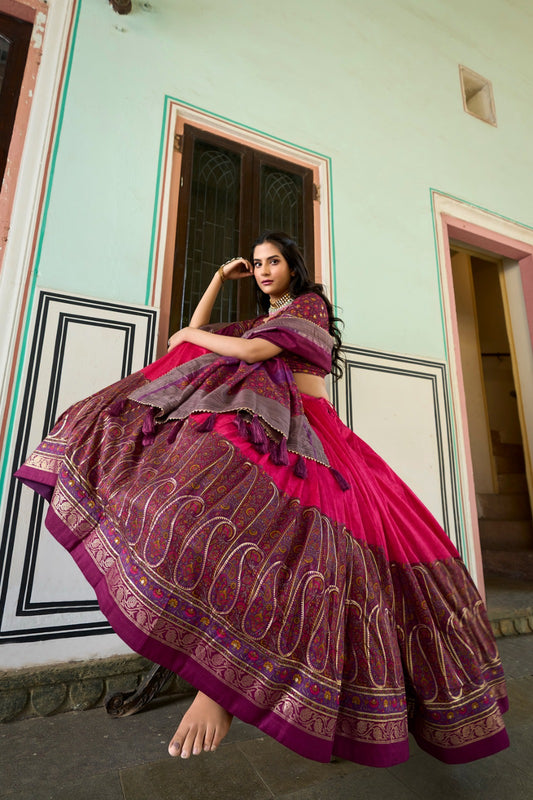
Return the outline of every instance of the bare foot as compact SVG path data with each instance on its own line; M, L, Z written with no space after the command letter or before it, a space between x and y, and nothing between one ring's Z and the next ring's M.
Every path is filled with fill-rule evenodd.
M203 751L214 751L227 733L231 724L232 716L217 703L202 692L198 692L193 702L185 714L169 745L168 749L171 756L180 756L187 759L190 755L198 755Z

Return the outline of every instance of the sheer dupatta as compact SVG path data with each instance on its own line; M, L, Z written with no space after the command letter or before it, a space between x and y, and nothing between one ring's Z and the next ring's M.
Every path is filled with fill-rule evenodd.
M149 444L157 426L174 419L178 424L193 414L209 414L199 420L199 430L212 430L216 414L233 413L239 433L252 442L259 452L269 453L275 464L289 464L288 452L330 466L323 447L307 420L299 393L291 371L279 356L251 364L232 357L219 356L204 349L185 344L177 347L161 360L161 368L169 367L163 374L154 369L159 362L143 371L149 382L130 394L129 399L150 407L142 430L146 429L145 444ZM330 371L333 340L327 329L327 311L321 298L313 293L296 298L287 308L271 316L225 326L206 326L220 334L265 339L325 370ZM305 467L299 460L294 471L304 477Z

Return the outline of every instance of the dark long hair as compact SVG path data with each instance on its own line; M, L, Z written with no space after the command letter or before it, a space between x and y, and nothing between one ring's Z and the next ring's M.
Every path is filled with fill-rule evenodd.
M342 367L343 361L340 352L342 345L342 339L339 325L343 324L339 317L335 316L332 305L325 293L322 284L314 283L311 279L303 257L295 241L282 232L265 231L253 242L250 260L252 264L256 246L269 242L277 247L287 262L292 276L288 290L293 297L312 292L318 294L324 301L327 309L329 321L329 332L334 340L332 355L332 368L331 373L336 381L342 376L343 371ZM267 314L270 302L269 295L263 292L257 284L256 294L259 307Z

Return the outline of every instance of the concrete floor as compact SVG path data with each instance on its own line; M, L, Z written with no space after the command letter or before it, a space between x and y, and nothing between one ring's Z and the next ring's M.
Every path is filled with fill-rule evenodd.
M287 800L367 800L385 797L389 800L502 800L532 800L533 788L533 635L504 638L498 641L507 676L511 707L506 719L512 747L492 757L462 766L447 766L426 755L412 742L410 761L389 769L372 769L341 761L323 766L301 758L249 726L235 720L229 734L216 753L203 755L186 761L166 756L167 742L189 702L157 701L137 716L111 720L102 708L4 724L0 729L0 797L21 800L209 800L267 800L278 797Z

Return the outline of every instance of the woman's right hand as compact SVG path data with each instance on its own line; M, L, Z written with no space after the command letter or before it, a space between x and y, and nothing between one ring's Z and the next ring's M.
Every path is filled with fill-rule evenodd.
M249 277L253 275L253 266L247 259L240 257L229 260L221 266L218 271L222 281L229 279L240 279L245 277Z
M247 259L239 257L231 259L220 266L213 276L207 288L201 298L189 322L189 326L193 328L199 328L209 323L213 307L225 281L229 279L239 279L253 276L253 267ZM174 346L174 340L172 336L172 346Z

